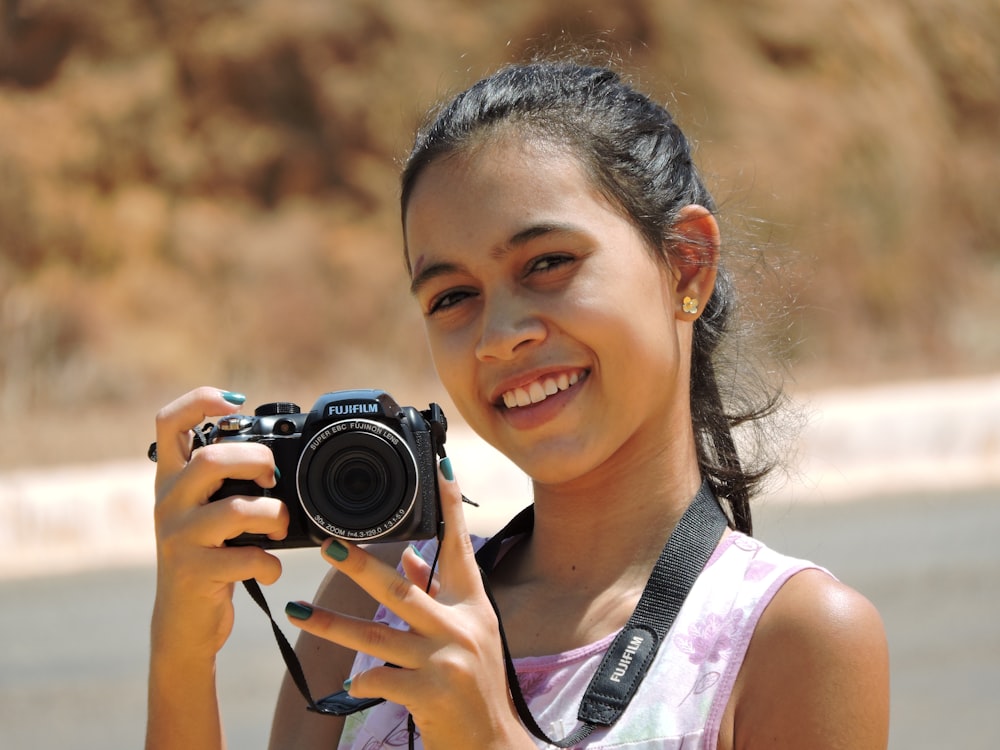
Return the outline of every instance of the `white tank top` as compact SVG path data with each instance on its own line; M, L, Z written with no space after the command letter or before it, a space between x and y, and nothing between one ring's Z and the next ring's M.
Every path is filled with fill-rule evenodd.
M576 747L591 750L711 750L716 748L721 720L759 617L780 587L794 574L817 565L776 553L758 541L736 531L723 538L693 587L639 689L619 721L610 728L596 730ZM514 659L522 691L540 728L556 740L568 736L578 726L576 715L584 692L617 632L593 644L555 655ZM385 703L348 718L337 750L375 750L407 746L407 711L398 705ZM378 665L379 661L359 653L351 674L356 674ZM382 606L374 618L401 629L407 626ZM420 552L427 560L433 559L435 540L428 541ZM414 746L423 748L418 736ZM536 739L539 748L548 747Z

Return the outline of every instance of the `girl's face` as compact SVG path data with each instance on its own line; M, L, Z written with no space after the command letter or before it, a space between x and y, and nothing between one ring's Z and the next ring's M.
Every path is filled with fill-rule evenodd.
M406 212L405 238L413 272L412 290L423 312L436 370L463 418L482 436L542 485L569 482L603 467L617 472L664 448L664 441L676 440L678 427L690 433L688 398L691 316L682 314L678 288L680 275L655 260L636 229L593 188L576 159L554 149L505 139L431 163L418 179Z

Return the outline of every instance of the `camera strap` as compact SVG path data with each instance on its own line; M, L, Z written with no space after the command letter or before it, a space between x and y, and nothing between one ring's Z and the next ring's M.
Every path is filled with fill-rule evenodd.
M274 636L291 678L298 689L307 702L309 710L321 713L334 713L323 709L322 702L318 703L313 699L302 667L291 645L282 631L275 621L265 598L256 579L251 578L243 581L243 585L253 600L264 612L270 622Z
M274 636L289 674L300 693L307 702L307 710L317 713L338 717L344 717L384 702L382 698L354 698L345 690L339 691L319 699L313 699L302 665L293 647L275 621L265 598L256 579L243 580L243 585L253 600L263 611L270 622ZM437 555L430 569L436 569ZM394 667L397 666L386 662L385 666Z
M339 691L319 699L313 699L302 665L293 647L275 621L265 597L256 579L251 578L242 582L251 598L267 616L280 652L289 674L300 693L307 702L307 710L317 713L331 716L342 717L361 711L384 702L383 698L354 698L346 690ZM437 566L437 562L441 546L439 542L431 567L432 575ZM385 666L396 667L387 662ZM463 501L469 502L463 495ZM429 579L428 588L432 584Z
M498 619L509 689L517 711L526 728L540 740L556 747L569 748L579 743L598 728L610 727L618 720L630 703L693 585L710 558L729 523L708 483L703 482L698 492L673 531L661 553L634 612L608 649L582 699L577 719L582 723L572 734L561 740L553 740L538 726L522 693L498 609L488 582L488 571L492 570L504 542L512 536L531 533L534 521L534 508L530 505L476 553L487 594Z
M656 563L634 612L608 649L582 699L577 719L582 723L572 734L561 740L553 740L538 726L522 693L497 604L488 581L488 573L495 565L503 544L512 537L531 533L534 523L534 506L528 506L487 542L476 554L486 593L497 617L509 690L514 704L525 727L540 740L556 747L567 748L579 743L598 728L609 727L617 721L630 703L693 585L707 563L728 525L728 521L708 483L704 482L672 532ZM357 699L342 691L317 700L313 699L302 667L291 645L275 621L257 580L249 579L243 582L250 596L266 614L290 676L307 703L308 710L326 715L343 716L383 703L381 698Z

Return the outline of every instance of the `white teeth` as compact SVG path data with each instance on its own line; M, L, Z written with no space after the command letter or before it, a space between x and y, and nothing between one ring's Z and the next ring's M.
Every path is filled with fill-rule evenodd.
M503 402L507 408L513 408L526 406L543 401L548 397L568 388L580 381L580 373L574 372L570 374L562 373L555 378L550 377L543 380L533 382L524 388L519 387L506 392L502 396Z
M546 398L546 394L542 384L536 381L529 386L529 395L532 403L537 403L544 400Z

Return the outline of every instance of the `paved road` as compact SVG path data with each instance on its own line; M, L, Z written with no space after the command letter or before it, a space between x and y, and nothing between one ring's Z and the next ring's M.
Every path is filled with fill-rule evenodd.
M981 492L958 495L911 496L885 500L793 505L776 500L758 510L758 536L783 551L810 558L829 567L875 601L884 615L891 642L894 687L891 747L895 750L994 750L1000 746L1000 548L1000 505L996 493ZM0 582L0 747L21 750L38 748L135 749L143 743L147 628L154 574L148 566L100 572ZM220 690L231 747L248 750L265 747L270 713L282 667L264 618L240 591L235 635L220 656ZM286 576L266 594L277 610L290 598L308 597L324 567L313 550L286 554Z

